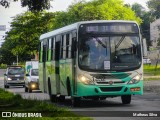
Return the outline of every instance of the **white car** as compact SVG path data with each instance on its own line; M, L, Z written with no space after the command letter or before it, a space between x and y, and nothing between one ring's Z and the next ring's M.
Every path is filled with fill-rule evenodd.
M148 58L143 58L143 64L151 64L151 60Z
M27 75L26 73L25 86L25 92L27 92L31 93L33 89L34 90L39 90L39 80L38 69L30 69L30 71Z

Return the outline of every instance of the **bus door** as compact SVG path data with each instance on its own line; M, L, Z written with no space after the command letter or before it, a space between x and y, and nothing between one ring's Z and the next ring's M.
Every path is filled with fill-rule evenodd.
M60 40L57 39L60 39L60 36L57 36L56 39L55 52L56 50L55 55L55 66L56 80L56 93L59 94L60 94L60 68L58 67L60 67L59 63L60 57Z
M71 49L72 53L71 51L72 61L72 78L73 82L72 80L73 90L73 94L76 95L77 93L77 85L76 72L76 60L77 46L77 35L76 31L73 31L72 34L72 48Z
M47 54L47 41L44 41L43 48L43 86L44 92L47 92L46 87L47 83L46 82L46 68Z

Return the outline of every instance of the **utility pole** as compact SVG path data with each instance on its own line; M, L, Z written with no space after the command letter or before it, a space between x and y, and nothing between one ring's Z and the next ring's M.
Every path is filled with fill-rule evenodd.
M17 67L18 65L18 53L17 55Z

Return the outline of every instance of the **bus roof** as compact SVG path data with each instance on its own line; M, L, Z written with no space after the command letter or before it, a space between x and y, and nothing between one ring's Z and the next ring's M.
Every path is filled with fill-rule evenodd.
M40 41L42 41L44 39L49 38L55 35L56 35L69 31L76 29L77 29L80 24L95 23L107 23L118 22L116 23L121 22L130 23L134 23L138 24L134 21L120 20L95 20L93 21L83 21L72 24L58 29L51 31L41 35L40 37Z

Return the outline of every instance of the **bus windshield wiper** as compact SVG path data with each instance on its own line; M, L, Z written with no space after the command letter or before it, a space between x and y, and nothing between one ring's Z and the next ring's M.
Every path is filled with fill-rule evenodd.
M123 35L115 47L117 49L120 45L124 39L126 37L124 36Z
M104 44L103 43L101 40L96 37L92 37L95 38L98 43L102 45L102 47L106 48L107 46Z

